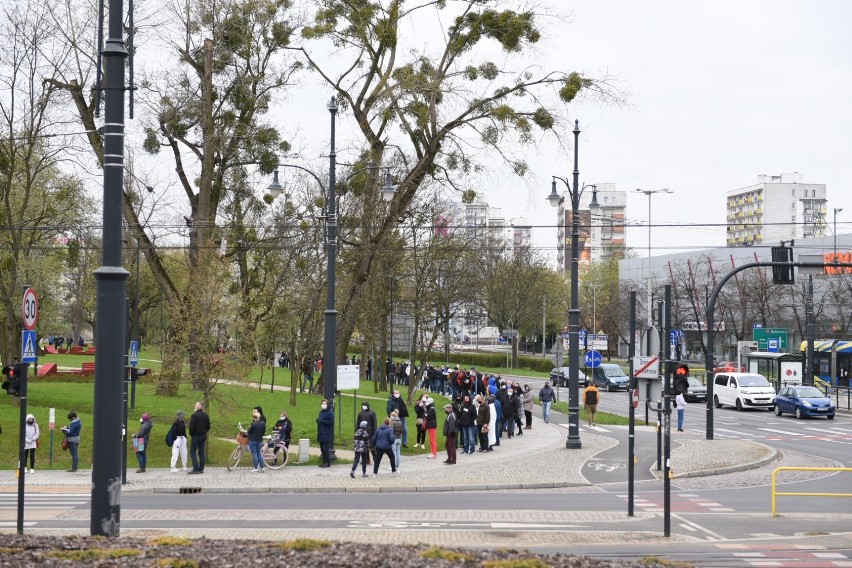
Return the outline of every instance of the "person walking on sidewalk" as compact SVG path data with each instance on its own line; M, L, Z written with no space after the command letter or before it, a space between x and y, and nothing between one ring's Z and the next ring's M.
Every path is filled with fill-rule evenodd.
M587 416L588 426L596 426L596 410L600 400L600 393L594 383L590 383L585 387L584 394L584 403Z
M317 440L320 444L321 456L322 462L319 467L327 468L331 466L330 461L330 450L333 442L334 428L334 412L329 406L328 399L323 399L321 403L321 412L316 420L317 426Z
M437 416L433 398L428 398L426 401L426 412L425 425L429 440L430 446L430 454L426 459L435 459L437 456L437 440L436 436L437 422Z
M72 462L72 466L67 472L76 472L78 468L78 450L81 438L81 434L82 424L75 411L70 411L67 416L70 422L69 425L61 428L65 436Z
M677 429L679 432L683 432L683 424L686 406L687 406L683 393L679 393L675 399L678 418L678 424Z
M183 472L187 472L187 450L186 427L184 419L185 415L183 411L179 410L176 415L176 419L172 426L173 440L171 462L171 472L178 472L177 466L178 458L180 457Z
M374 475L378 475L380 464L383 456L386 454L391 462L392 473L396 473L396 465L392 449L394 441L394 436L393 431L390 425L390 418L386 418L383 423L375 433L372 438L372 445L375 449L375 457L373 469Z
M136 470L136 473L145 473L147 462L147 451L153 424L149 413L145 412L140 419L141 425L137 433L133 436L134 440L133 444L136 451L136 455L140 468Z
M523 409L525 417L525 429L530 431L532 424L532 414L534 406L534 396L529 385L524 385L524 396Z
M29 458L30 466L30 473L35 473L34 467L35 459L35 453L40 444L39 440L40 434L39 426L36 421L34 415L30 414L26 415L25 436L25 445L24 468L25 470L27 458Z
M370 437L367 431L367 425L366 421L362 421L355 433L353 441L354 460L350 474L351 478L355 478L355 472L360 461L362 468L362 476L367 478L367 460L369 453L369 449Z
M452 465L456 464L457 452L456 438L458 433L455 413L451 404L446 404L443 409L446 414L446 418L443 431L445 438L445 446L447 453L447 459L444 463L448 465Z
M206 461L206 442L208 433L210 429L210 421L209 417L203 410L201 402L196 402L194 412L190 419L189 428L189 433L191 437L190 455L193 465L193 469L187 473L194 474L203 474Z
M555 398L555 393L551 387L549 382L546 381L543 387L540 391L538 397L541 402L543 411L543 418L546 424L549 421L551 410L551 405Z
M397 410L403 429L401 443L402 447L407 449L408 432L407 419L410 415L405 402L401 397L399 389L394 389L392 394L387 403L387 415L390 416L393 410Z

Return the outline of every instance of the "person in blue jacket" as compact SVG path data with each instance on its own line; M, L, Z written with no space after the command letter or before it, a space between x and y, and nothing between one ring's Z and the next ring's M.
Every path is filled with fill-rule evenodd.
M72 461L72 466L67 472L76 472L78 467L78 448L81 439L80 436L82 424L76 413L72 410L67 416L70 422L69 425L61 428L64 434L68 444L68 448Z
M320 445L322 461L319 467L330 468L330 449L333 442L334 428L334 415L333 411L329 406L328 400L323 399L321 405L321 410L317 420L317 440Z
M391 420L387 417L383 423L373 435L372 440L372 445L375 449L374 471L374 475L378 475L379 468L383 455L387 455L391 463L392 473L396 473L396 465L393 453L393 446L396 438L391 427Z

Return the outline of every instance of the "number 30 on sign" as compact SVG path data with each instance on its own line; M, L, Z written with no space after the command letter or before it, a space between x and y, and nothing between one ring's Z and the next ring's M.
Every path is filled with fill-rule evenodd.
M27 288L24 293L23 297L22 312L22 318L25 329L30 330L35 329L38 319L38 301L36 291L32 288Z

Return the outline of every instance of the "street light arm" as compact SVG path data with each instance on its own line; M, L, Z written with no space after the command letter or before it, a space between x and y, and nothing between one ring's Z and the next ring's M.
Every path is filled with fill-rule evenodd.
M322 181L314 172L307 168L299 165L291 164L277 164L276 167L275 174L277 175L278 168L292 168L297 169L309 174L311 176L316 180L322 189L325 194L327 192L325 184Z

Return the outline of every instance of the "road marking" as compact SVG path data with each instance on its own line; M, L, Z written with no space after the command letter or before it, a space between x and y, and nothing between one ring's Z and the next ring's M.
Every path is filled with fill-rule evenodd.
M670 515L681 522L678 524L687 524L694 527L698 530L708 535L708 539L711 537L716 540L726 540L724 537L694 522L688 520L676 514Z
M9 522L5 521L0 521L0 527L4 528L7 527L16 527L18 522L14 521ZM35 522L26 522L26 521L22 524L25 526L32 526L36 524Z
M697 531L697 529L687 524L685 524L681 523L680 526L685 529L689 531L693 532Z
M24 504L26 510L47 510L72 509L90 502L90 496L83 494L55 494L39 493L37 494L26 494ZM16 494L5 493L0 495L0 510L16 510L18 500Z
M794 436L803 436L804 434L796 432L793 432L768 428L759 428L759 430L764 431L771 432L779 434Z

